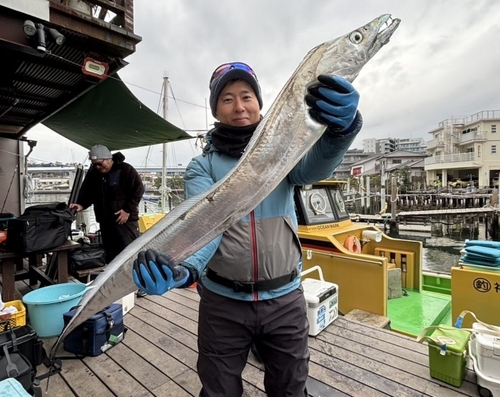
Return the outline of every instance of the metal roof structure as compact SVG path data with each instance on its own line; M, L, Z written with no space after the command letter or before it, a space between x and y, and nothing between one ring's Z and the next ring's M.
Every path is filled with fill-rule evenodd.
M128 63L124 59L135 51L136 46L142 39L133 33L133 0L94 0L90 3L77 0L31 0L30 2L14 0L0 0L0 137L16 139L20 140L29 129L53 115L98 85L102 80L102 75L94 74L91 67L105 69L105 76L114 74ZM37 32L32 36L28 36L24 30L26 23Z

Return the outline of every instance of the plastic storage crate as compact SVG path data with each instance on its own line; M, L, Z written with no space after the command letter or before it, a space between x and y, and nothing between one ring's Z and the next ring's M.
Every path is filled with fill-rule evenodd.
M18 327L26 325L26 309L21 300L15 300L11 301L5 303L5 307L14 306L17 310L17 312L10 314L0 315L0 333L6 329L6 324L1 322L9 322L10 328Z
M454 386L460 387L465 376L467 349L470 333L466 331L458 329L452 329L444 328L436 328L430 337L427 337L429 353L429 367L431 377L438 379Z

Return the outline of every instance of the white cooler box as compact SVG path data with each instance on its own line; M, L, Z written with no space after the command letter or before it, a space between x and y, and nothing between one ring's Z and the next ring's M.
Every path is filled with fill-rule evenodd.
M476 350L477 339L470 339L469 346L469 356L472 362L474 371L475 371L477 379L478 391L480 396L500 397L500 380L486 375L482 372L478 365L477 351Z
M489 329L476 322L473 325L473 329L478 330L478 333L474 333L474 339L475 344L474 348L476 361L481 373L488 377L496 379L500 382L500 327L499 330L499 338L492 335L481 334L480 331Z
M309 332L309 336L315 336L338 317L338 287L336 284L320 280L307 278L302 281L307 307L307 314L310 327Z

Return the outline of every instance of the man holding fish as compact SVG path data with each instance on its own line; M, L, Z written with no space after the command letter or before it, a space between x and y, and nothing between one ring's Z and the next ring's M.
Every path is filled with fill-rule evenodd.
M331 176L361 128L362 120L357 108L359 96L351 84L364 66L390 39L401 21L385 13L361 27L339 37L320 44L309 51L284 86L263 119L260 115L262 97L256 75L249 66L239 62L223 64L215 70L210 81L210 103L213 114L219 121L210 133L210 143L202 155L193 159L187 167L185 177L185 200L121 252L93 282L94 287L85 293L75 314L52 347L50 357L54 359L59 345L69 333L95 313L138 287L150 294L161 295L173 288L184 288L198 281L204 286L200 301L198 337L199 356L197 368L202 385L200 396L238 397L243 394L242 375L251 346L255 344L265 366L264 385L268 396L307 396L306 385L309 358L306 304L300 283L301 255L293 197L294 186L308 184Z
M306 387L309 356L306 305L300 281L301 259L301 247L296 233L297 227L293 198L293 186L311 183L331 176L362 126L362 118L357 110L359 94L347 80L336 76L320 75L317 82L310 87L305 98L312 119L327 126L322 137L273 192L250 213L202 249L179 265L172 267L162 253L152 250L143 251L139 255L133 270L135 284L149 294L160 295L173 288L184 287L197 280L203 287L199 310L198 343L199 347L198 372L202 385L200 396L241 396L243 390L241 374L246 362L251 345L255 344L266 370L264 383L268 396L307 396ZM222 64L214 71L210 81L210 104L214 117L218 120L207 136L208 144L203 153L191 161L185 172L185 188L186 198L194 196L210 187L225 176L237 163L261 120L262 96L256 73L247 65L240 62Z

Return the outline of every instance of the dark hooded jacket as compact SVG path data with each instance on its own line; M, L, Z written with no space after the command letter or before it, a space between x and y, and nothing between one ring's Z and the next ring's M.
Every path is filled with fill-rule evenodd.
M92 167L88 171L81 187L78 198L77 203L86 208L93 204L97 222L101 223L106 222L115 222L117 217L115 213L122 209L130 214L128 221L138 221L138 207L141 199L144 193L144 187L141 179L134 167L124 161L126 157L120 152L113 154L112 158L114 163L111 169L108 173L104 174Z

